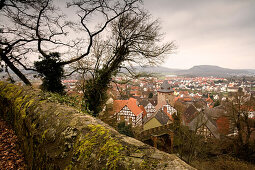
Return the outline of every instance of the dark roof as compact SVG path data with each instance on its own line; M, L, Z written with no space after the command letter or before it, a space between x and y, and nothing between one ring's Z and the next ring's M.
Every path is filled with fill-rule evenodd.
M146 100L142 99L144 100L138 100L139 104L139 105L143 105L145 108L148 104L149 102L150 101Z
M204 100L200 99L198 100L193 102L195 107L197 108L201 108L200 109L205 107L207 104Z
M165 80L162 84L160 88L159 90L158 88L158 92L167 93L175 92L174 91L171 87L167 80Z
M155 117L159 122L162 126L163 125L167 124L167 123L169 119L169 118L166 113L161 110L158 111L153 114L153 115L148 118L145 118L144 123L145 124L146 123Z
M138 99L139 105L143 105L145 107L150 103L154 106L158 105L157 104L157 99L155 98L156 99L151 98L153 99Z
M218 107L211 108L207 107L204 109L204 113L205 113L209 116L213 118L217 118L221 116L226 116L228 115L225 108L222 106L216 106Z
M150 103L154 106L158 105L157 104L157 99L149 99Z
M188 125L189 129L194 131L195 130L203 125L205 125L211 132L214 136L216 138L220 138L220 135L217 128L216 124L207 114L201 113L197 115Z
M160 110L156 113L155 118L163 125L167 124L167 123L169 119L169 118L166 113L165 113L161 110Z
M188 123L193 120L194 117L198 114L198 110L196 108L192 103L191 106L190 104L186 110L183 115L184 115L186 122Z
M169 118L168 115L161 110L160 110L156 112L151 116L151 117L146 120L145 120L144 124L147 123L147 122L155 117L160 123L160 124L164 125L167 124L168 120L169 122Z

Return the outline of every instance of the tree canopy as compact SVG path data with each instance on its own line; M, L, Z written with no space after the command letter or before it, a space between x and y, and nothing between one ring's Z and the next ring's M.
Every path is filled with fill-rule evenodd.
M1 8L0 15L2 19L0 29L1 38L0 39L0 51L1 61L8 67L27 85L31 85L30 81L27 78L22 72L20 68L37 71L33 63L37 56L44 56L40 58L46 58L52 53L60 53L60 58L57 64L63 66L76 62L85 57L89 54L95 37L103 32L111 22L124 13L137 10L140 2L139 0L97 0L90 1L84 0L76 0L67 2L66 7L64 7L52 0L28 0L24 1L10 0L1 0ZM74 18L67 17L70 13Z
M160 24L158 20L153 20L148 12L142 8L142 1L138 0L78 0L68 1L65 7L58 2L51 0L28 0L24 1L10 0L1 0L1 6L0 15L2 19L0 27L1 33L0 44L0 51L1 61L8 67L27 85L31 85L30 81L23 73L20 69L32 70L38 73L42 78L43 82L42 86L44 90L62 93L63 91L61 80L64 76L64 66L76 65L70 74L81 70L86 78L86 82L84 85L84 98L89 108L95 116L102 110L102 105L107 98L106 92L112 77L122 69L125 69L132 74L132 65L153 65L158 64L163 61L164 55L172 52L174 48L174 42L161 43L163 37L160 31Z

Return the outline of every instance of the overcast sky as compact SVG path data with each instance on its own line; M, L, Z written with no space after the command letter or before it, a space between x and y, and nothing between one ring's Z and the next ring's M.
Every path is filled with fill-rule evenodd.
M175 40L178 47L175 54L169 55L163 66L174 68L189 68L195 65L216 65L228 68L246 68L255 69L255 0L144 0L144 7L151 13L153 17L160 19L162 26L162 30L165 34L165 40L170 41Z

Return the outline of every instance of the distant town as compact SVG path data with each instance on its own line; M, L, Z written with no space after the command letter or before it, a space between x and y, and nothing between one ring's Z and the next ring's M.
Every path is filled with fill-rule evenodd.
M250 77L236 76L224 78L211 76L206 77L167 75L158 74L157 76L143 73L145 75L136 78L123 75L113 77L108 92L108 99L101 115L102 120L114 127L117 124L123 122L134 129L135 134L131 136L158 148L164 151L171 153L173 149L173 144L165 145L159 142L162 140L166 143L173 143L173 136L171 128L175 120L174 116L180 114L181 124L196 132L196 134L201 135L206 139L221 139L225 136L234 136L238 133L233 118L229 114L229 108L226 107L226 103L230 101L236 102L236 94L242 94L241 104L255 96L255 77L251 76ZM70 96L79 96L82 98L84 91L82 84L85 82L76 76L61 81L65 88L66 94ZM247 118L253 121L255 120L255 108L253 104L247 112ZM31 75L30 76L34 87L39 87L41 83L40 77ZM250 136L252 141L255 139L255 131ZM156 136L156 140L152 140L152 136ZM21 84L18 80L16 83ZM168 135L167 139L164 135Z
M0 0L0 161L0 169L149 169L197 169L201 170L216 169L255 169L255 73L254 50L255 36L254 11L255 1L247 1L237 0L230 3L226 0L217 1L203 0L190 1L138 0L67 0L63 1L45 0L40 1L22 0Z

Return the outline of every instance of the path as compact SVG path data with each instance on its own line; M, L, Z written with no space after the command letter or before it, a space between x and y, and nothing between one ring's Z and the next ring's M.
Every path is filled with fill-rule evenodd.
M25 167L24 158L20 151L18 150L17 149L17 136L15 135L13 130L7 124L1 117L0 120L0 169L17 169L21 170L26 169Z

